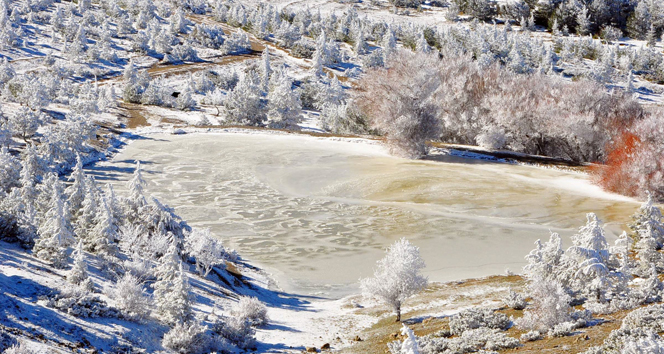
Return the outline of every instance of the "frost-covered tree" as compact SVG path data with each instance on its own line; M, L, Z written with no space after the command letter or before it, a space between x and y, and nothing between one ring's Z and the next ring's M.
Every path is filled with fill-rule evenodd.
M403 238L390 246L385 257L377 262L377 267L374 272L374 277L361 280L361 286L363 294L376 297L391 307L397 316L397 321L401 321L401 307L404 301L417 293L426 287L428 279L420 274L421 269L425 267L425 263L420 256L419 252L419 248L413 245L407 239Z
M90 244L92 251L105 258L113 257L117 255L117 247L116 242L119 237L118 232L118 220L116 220L105 198L101 198L100 203L98 203L98 210L95 219L95 227L90 231L89 238L91 242Z
M85 260L85 255L83 249L83 245L82 241L79 241L77 247L72 256L74 261L72 267L67 274L67 281L72 284L77 286L81 289L87 291L91 291L94 289L94 285L88 274L88 269L87 264Z
M127 187L129 192L129 196L126 200L126 213L130 221L138 219L140 209L147 205L147 201L144 192L145 185L147 184L143 178L140 161L137 159L135 169L131 179L127 183Z
M200 275L206 277L214 266L223 262L224 262L226 253L221 241L211 236L209 229L194 229L189 233L185 235L185 251L189 256L194 257L196 263L196 267Z
M577 24L576 30L578 34L582 35L586 35L590 33L591 28L591 24L588 12L588 8L585 6L583 6L581 11L577 14L576 20Z
M270 54L267 45L262 54L261 59L261 65L260 76L261 80L262 88L264 92L268 92L268 88L270 80L270 77L272 73L272 69L270 63Z
M15 113L9 117L9 123L12 128L14 135L21 138L25 141L34 136L42 123L42 118L40 114L27 107L20 107Z
M647 199L640 207L638 211L632 216L632 222L628 224L631 231L631 236L638 241L644 236L646 232L650 232L650 237L654 237L659 249L664 243L664 225L662 219L662 214L659 208L655 206L653 197L651 193L647 191Z
M404 324L402 324L401 334L405 337L400 346L398 354L420 354L419 346L418 343L417 338L412 330Z
M86 178L81 157L78 153L76 156L76 164L69 177L70 184L65 190L65 194L68 195L68 204L72 215L76 215L79 213L83 203L86 191L86 185L85 187Z
M299 94L292 90L292 80L285 76L281 76L277 81L268 95L268 111L267 115L268 121L268 126L272 128L294 130L299 129L298 124L302 118L302 106Z
M254 126L259 126L263 125L266 119L266 103L262 96L262 91L260 85L260 79L257 73L252 71L245 74L234 89L229 94L224 102L224 106L227 116L227 122L233 124L247 125Z
M524 315L516 321L517 326L524 329L530 329L545 332L557 325L572 320L570 315L571 309L570 303L571 298L565 291L562 285L556 281L539 278L532 281L529 285L529 292L532 302L524 311Z
M21 165L19 160L10 153L6 146L2 146L0 149L0 194L9 192L13 187L20 187L20 171Z
M66 249L73 242L74 238L65 209L65 204L62 198L62 193L60 185L56 182L53 186L52 190L50 208L45 216L44 222L39 229L39 237L36 241L33 252L36 256L50 263L59 268L63 267L66 263L67 258Z
M360 82L356 97L356 101L361 110L370 118L373 128L384 134L393 153L411 158L420 158L427 154L427 149L426 140L439 137L440 129L438 113L439 109L435 99L441 85L439 77L427 70L421 70L424 67L433 69L440 64L437 55L419 53L415 54L404 49L394 54L390 62L386 64L387 68L376 68L368 70L366 74Z
M133 320L141 320L147 317L149 313L149 299L140 280L129 272L127 272L120 278L112 289L108 291L109 297L115 301L115 307L127 318Z
M166 254L162 258L155 272L158 280L153 284L154 292L154 301L157 307L157 313L161 320L167 323L172 324L186 322L192 318L192 315L190 287L186 273L183 268L176 246L171 244Z

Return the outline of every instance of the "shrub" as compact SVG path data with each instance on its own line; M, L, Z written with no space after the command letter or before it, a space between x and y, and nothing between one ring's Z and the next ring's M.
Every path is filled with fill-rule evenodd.
M248 320L237 317L225 317L216 323L213 329L215 333L231 342L233 344L242 349L249 349L255 347L255 331Z
M231 310L231 314L234 316L247 321L254 327L260 327L265 325L268 323L267 308L261 301L254 297L243 296L240 299Z
M188 354L207 353L210 342L209 336L206 332L208 327L203 326L197 322L191 321L192 322L179 323L174 326L171 330L164 335L162 342L164 347L181 354Z
M469 330L487 327L485 328L504 330L509 329L511 322L507 316L501 313L495 312L490 309L486 309L470 308L472 309L465 310L453 316L450 320L449 326L452 334L455 335L460 335Z
M143 287L138 278L130 273L126 273L123 277L118 280L114 289L110 290L108 295L115 301L115 306L122 314L126 319L139 320L145 318L149 314L148 299Z
M508 307L516 310L520 310L524 309L527 305L527 303L524 296L521 294L515 292L510 289L507 296L503 299L503 303Z

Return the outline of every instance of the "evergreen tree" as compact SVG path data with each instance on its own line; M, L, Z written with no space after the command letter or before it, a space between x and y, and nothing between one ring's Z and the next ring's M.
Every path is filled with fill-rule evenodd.
M99 209L95 218L95 226L91 231L90 238L92 245L92 250L104 258L109 258L117 255L117 247L116 242L118 238L118 220L116 220L106 200L102 197L98 206Z
M58 182L53 185L51 207L45 216L45 221L39 229L40 236L36 241L33 251L36 256L50 263L54 266L60 268L64 267L67 259L66 248L74 239L65 210L65 204L62 199L61 189Z
M292 82L288 77L282 76L274 85L268 96L268 123L269 127L279 129L299 129L298 124L302 116L302 105L300 99L300 95L292 90Z
M269 50L267 46L266 47L262 54L261 69L260 75L261 77L262 88L264 92L268 92L268 88L270 79L270 75L272 74L272 70L270 64Z
M72 184L66 188L65 193L68 197L68 205L70 209L70 213L75 216L79 214L84 200L86 189L85 185L86 177L80 155L76 154L76 160L77 162L69 178Z
M161 262L156 270L157 281L153 284L154 290L154 298L158 315L165 323L174 324L186 322L192 318L190 287L187 276L183 268L176 246L171 244L166 254L162 257Z
M585 6L583 6L581 11L577 14L577 18L576 19L577 25L576 30L578 34L583 35L588 35L590 32L591 25L590 18L588 12L588 8Z
M73 254L74 263L72 267L67 274L67 278L68 282L79 287L79 288L87 291L91 291L95 288L92 281L88 275L88 269L87 265L85 261L85 255L83 249L83 245L82 241L79 241L76 249Z
M662 219L662 214L659 208L655 206L652 194L648 192L646 201L641 205L639 209L632 217L632 222L627 225L631 231L630 236L637 241L644 237L647 232L651 233L647 237L652 237L656 242L659 249L664 243L664 225Z
M224 107L227 114L227 122L241 125L262 126L266 120L266 103L263 97L263 92L260 86L260 79L255 71L250 71L244 75L237 85L228 95L224 103Z
M147 201L144 194L144 188L146 184L145 180L143 179L141 165L139 160L137 160L135 169L132 178L127 183L127 187L129 191L129 195L126 201L127 211L126 209L126 214L129 220L132 221L139 219L139 210L147 205Z

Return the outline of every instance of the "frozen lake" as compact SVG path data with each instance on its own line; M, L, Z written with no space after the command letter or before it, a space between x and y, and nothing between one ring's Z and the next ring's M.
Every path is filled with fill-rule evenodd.
M542 168L494 163L445 156L444 161L412 161L388 156L382 147L365 143L339 141L296 135L220 133L216 134L154 135L134 141L113 159L92 168L99 179L109 178L122 191L133 169L134 160L140 160L146 172L147 191L175 209L192 227L207 227L228 246L235 248L246 260L269 271L284 291L337 297L357 291L358 278L371 276L375 262L382 257L385 247L400 237L406 237L420 247L427 266L424 273L436 282L503 273L508 268L518 273L535 239L548 239L550 230L560 233L567 248L569 238L585 221L585 212L596 212L604 222L611 243L639 205L624 198L602 192L588 181L586 175Z

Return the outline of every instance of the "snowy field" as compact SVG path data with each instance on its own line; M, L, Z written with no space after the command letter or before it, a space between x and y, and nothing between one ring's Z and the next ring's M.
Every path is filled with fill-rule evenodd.
M446 156L433 157L439 161L412 161L388 156L382 147L360 139L346 141L297 135L223 133L175 135L153 134L132 142L112 160L92 168L98 180L109 180L122 188L129 177L135 160L140 160L146 171L147 191L171 206L194 227L207 227L228 246L235 248L245 259L266 269L276 278L279 288L289 292L337 297L357 292L357 279L371 276L371 270L387 246L399 238L406 237L420 247L427 265L425 272L433 281L447 281L502 273L508 268L518 273L535 240L548 238L549 230L560 233L567 245L570 236L583 224L586 212L596 212L606 223L609 242L613 241L638 205L626 198L602 192L588 181L585 174Z

